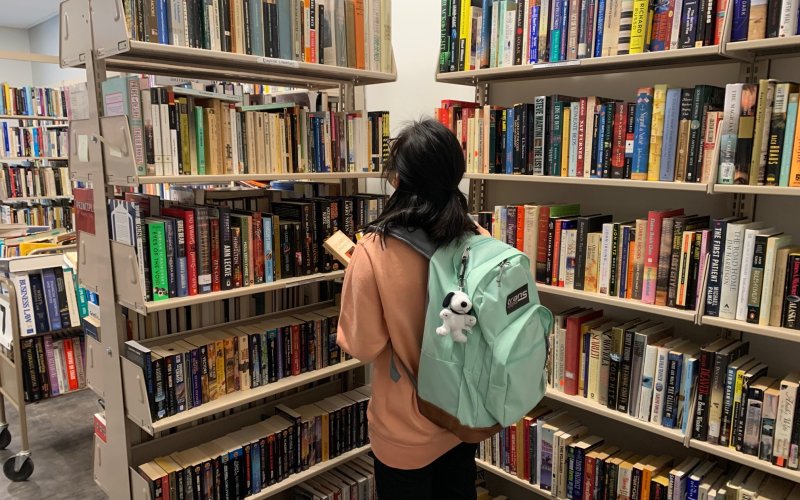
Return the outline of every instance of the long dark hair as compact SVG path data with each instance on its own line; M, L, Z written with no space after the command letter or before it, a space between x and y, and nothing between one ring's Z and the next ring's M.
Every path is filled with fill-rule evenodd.
M396 189L381 214L367 231L379 234L383 240L391 226L424 230L437 246L447 245L467 234L476 232L476 225L469 216L467 201L458 186L465 172L465 162L459 141L449 129L431 118L409 123L400 133L391 146L388 163L384 174L386 180L396 179Z

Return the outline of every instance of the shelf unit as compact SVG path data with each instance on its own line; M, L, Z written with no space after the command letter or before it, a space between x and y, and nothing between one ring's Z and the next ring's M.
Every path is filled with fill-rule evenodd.
M111 71L225 81L286 84L305 89L338 89L343 110L355 110L355 86L395 81L395 70L384 73L134 41L128 38L122 1L67 0L60 5L60 38L59 61L62 67L85 67L89 93L87 119L71 121L71 134L88 144L84 151L70 150L70 175L73 180L88 182L93 189L94 231L79 231L79 278L83 286L100 295L100 323L95 327L97 337L87 339L87 378L93 390L105 401L106 440L95 438L94 481L113 499L150 498L136 467L145 461L202 443L223 430L240 429L247 419L258 420L263 412L262 403L311 384L306 403L317 399L318 391L337 392L365 376L362 363L352 360L237 393L232 393L200 407L154 422L141 391L143 373L122 355L127 338L125 314L160 315L172 309L342 278L342 271L291 278L243 288L157 302L145 302L138 279L136 255L132 247L109 240L106 186L140 186L144 184L221 184L250 180L304 180L342 182L345 193L354 189L356 179L380 176L373 172L223 175L219 176L139 176L133 163L130 127L125 116L104 117L98 105L101 83ZM266 498L368 451L365 446L304 471L249 498ZM134 436L143 430L153 435L141 442Z
M70 120L65 117L54 117L42 116L20 115L0 115L0 120L21 120L42 121L63 122L67 122Z
M0 157L0 162L26 161L34 161L38 160L47 161L66 161L70 158L65 157L33 156L26 156L24 157Z
M648 81L648 85L671 81L663 72L649 81L647 71L672 70L683 87L689 86L688 82L711 83L703 78L722 65L737 65L739 79L725 82L752 81L771 76L769 60L778 57L797 57L800 46L800 36L743 42L729 42L731 17L729 10L720 46L577 60L564 62L517 66L437 74L436 81L475 87L476 100L481 104L501 104L506 107L541 94L568 93L575 95L603 95L597 86L614 93L613 82L619 82L630 73L638 81ZM465 177L471 180L471 207L475 210L489 210L496 204L526 202L540 196L550 201L589 201L590 213L600 212L605 204L621 208L620 199L631 197L638 206L652 195L660 195L660 202L680 206L713 198L723 200L731 214L748 216L756 220L774 220L775 226L784 222L772 218L755 217L757 201L764 197L771 203L784 203L781 207L796 211L791 196L800 196L800 188L715 184L715 177L708 183L673 183L620 179L468 173ZM702 326L752 334L751 342L782 340L787 352L762 354L769 364L772 354L789 358L789 369L797 363L790 363L800 352L800 331L752 324L703 315L702 304L695 312L647 304L637 301L536 283L544 305L556 298L566 298L570 306L577 301L616 307L648 316L673 318ZM609 419L621 426L633 427L699 451L745 465L800 484L800 472L779 467L729 448L714 445L685 436L679 429L670 429L634 418L585 399L548 389L545 396L548 400ZM548 498L551 494L491 464L477 460L479 467L525 489ZM617 80L580 80L584 76L615 73ZM724 212L713 212L711 216L725 216ZM655 207L647 205L639 211ZM797 233L799 225L791 228Z

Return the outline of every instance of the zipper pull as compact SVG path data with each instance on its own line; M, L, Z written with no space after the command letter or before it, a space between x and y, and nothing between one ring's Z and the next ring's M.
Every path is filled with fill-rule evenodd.
M500 266L500 271L496 280L498 288L501 286L501 282L503 274L505 269L509 264L507 260L505 260L500 263L499 268Z
M458 282L459 290L463 292L464 286L466 269L469 255L470 249L471 248L467 247L462 254L460 268L458 278Z

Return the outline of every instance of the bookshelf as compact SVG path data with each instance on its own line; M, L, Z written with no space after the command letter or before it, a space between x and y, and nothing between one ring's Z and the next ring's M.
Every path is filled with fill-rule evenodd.
M477 104L509 109L519 103L534 103L535 97L547 95L600 96L630 102L637 96L636 89L666 83L673 87L690 88L701 83L723 87L734 82L757 83L760 79L773 78L783 81L798 81L797 58L800 36L731 42L732 4L729 3L719 45L712 46L593 58L437 73L436 81L475 87ZM615 222L642 218L651 208L686 207L686 214L711 214L712 218L734 215L764 222L796 237L800 237L800 226L794 218L800 188L771 186L717 184L717 171L711 172L708 182L694 183L598 178L581 177L565 176L562 163L561 176L469 172L471 203L474 211L492 211L494 206L565 202L581 202L581 214L612 214ZM700 343L709 335L723 334L750 342L750 353L770 366L770 375L779 379L796 368L800 347L800 333L793 329L758 325L706 315L704 311L705 296L698 298L696 310L680 310L607 295L536 283L541 302L557 312L574 305L609 306L614 320L637 316L654 320L675 319L675 335ZM794 483L800 483L798 471L781 467L751 455L686 436L680 431L635 418L582 398L548 388L544 402L588 414L579 419L590 428L590 434L618 434L616 444L625 448L626 441L618 438L637 429L653 436L650 454L669 449L674 445L683 445L690 454L704 453L759 470ZM477 460L479 468L545 497L553 495L494 465ZM472 169L487 172L479 157L484 139L480 139ZM468 152L472 135L465 127ZM486 107L483 114L469 114L486 120ZM489 172L497 166L489 159ZM713 162L718 165L717 150Z
M313 284L341 280L343 271L298 276L235 289L156 301L146 301L138 279L137 258L134 248L112 240L108 225L109 212L103 184L143 190L149 185L209 185L248 181L286 180L342 183L342 194L353 193L358 179L375 178L381 174L370 171L280 174L139 176L134 165L131 128L125 116L104 117L99 103L101 84L109 71L228 82L263 83L294 86L302 90L338 89L342 111L356 111L356 86L395 81L395 66L387 73L136 41L129 38L122 1L94 2L87 0L67 0L60 5L60 66L86 68L89 93L87 119L71 121L71 133L87 139L87 148L70 150L70 174L73 180L87 181L94 212L94 227L79 226L80 282L101 297L95 337L88 340L87 354L94 362L87 369L88 383L104 402L105 439L95 436L94 480L112 499L150 498L149 490L136 468L157 457L184 450L262 420L265 412L271 414L276 402L292 400L305 405L350 389L366 375L361 362L351 360L292 376L258 387L235 392L153 422L141 369L123 355L128 339L126 321L162 321L179 311L201 314L226 301L230 304L255 296L280 298L303 287L313 303ZM368 445L345 453L292 476L248 498L269 498L304 480L367 452ZM179 95L215 99L221 96L190 90L178 90ZM303 312L276 305L286 316ZM142 345L158 345L160 341L147 339ZM195 326L188 333L194 334L203 331ZM236 97L222 97L235 104Z
M61 124L59 125L49 125L52 127L58 127L69 126L64 124L70 120L64 117L51 117L47 116L27 115L0 115L0 120L19 120L42 121L50 121Z

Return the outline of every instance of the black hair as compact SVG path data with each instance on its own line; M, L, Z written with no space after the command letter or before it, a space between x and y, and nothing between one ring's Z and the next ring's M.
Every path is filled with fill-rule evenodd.
M379 234L383 240L391 226L424 230L435 245L445 246L468 234L477 232L477 227L469 215L467 200L458 187L466 168L461 144L454 134L440 122L430 119L425 119L408 124L392 143L384 174L385 180L396 179L396 188L381 214L366 231Z

